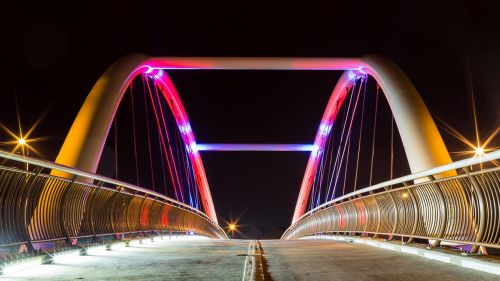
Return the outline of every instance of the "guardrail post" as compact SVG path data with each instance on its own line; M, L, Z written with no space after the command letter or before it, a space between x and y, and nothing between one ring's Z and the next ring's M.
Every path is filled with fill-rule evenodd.
M137 193L137 191L136 190L128 202L127 205L125 209L126 223L127 227L127 231L130 232L132 231L130 225L129 212L129 208L133 200L133 197L135 197Z
M23 213L22 227L23 233L24 239L25 239L27 243L27 247L29 251L33 251L34 250L29 233L29 222L31 218L31 216L29 217L27 212L28 210L28 203L31 198L31 195L33 192L34 183L44 169L43 167L36 167L34 171L35 174L30 180L26 194L23 199L23 206L24 204Z
M435 182L435 180L434 176L428 176L431 180L431 185L435 188L438 195L442 204L440 206L440 210L441 218L440 227L436 239L432 245L430 246L434 247L438 247L440 245L441 241L440 239L444 236L444 233L446 229L447 217L446 201L442 190L439 184Z
M148 224L149 222L149 230L152 230L154 235L156 234L155 230L157 230L152 226L156 223L153 220L153 216L155 216L152 212L156 210L156 205L158 202L158 197L155 196L154 200L153 201L150 206L149 217Z
M477 194L479 206L479 214L480 218L475 241L476 244L473 245L470 252L474 253L478 251L479 247L479 245L477 245L482 239L484 235L486 224L486 216L485 199L483 191L474 176L470 175L470 170L467 166L462 169L467 173L467 177L470 179L472 186Z
M362 236L364 236L366 232L366 230L368 226L368 208L365 202L363 197L360 197L360 201L361 201L364 207L365 224L362 234Z
M66 237L65 241L66 245L70 245L70 235L65 223L65 218L66 202L71 189L72 189L79 176L75 175L74 175L71 180L66 189L63 193L61 200L59 215L59 222L64 235Z
M158 197L155 197L155 201L154 199L151 209L152 210L156 210L156 209L159 203L160 207L162 203L158 202L160 201ZM158 221L154 221L156 222L152 223L152 217L154 216L150 216L150 228L155 231L159 229L155 229L154 230L153 225L159 224ZM161 220L161 215L160 218Z
M390 192L387 192L387 193L389 196L392 202L394 207L395 219L394 226L393 226L391 235L388 239L388 240L392 240L396 231L397 226L399 217L397 206L396 201L395 203L394 195L390 191L391 189L386 187L385 190Z
M375 203L377 207L377 227L375 233L373 237L374 238L378 237L378 233L380 229L381 223L381 214L380 207L379 205L375 194L371 195L373 196Z
M349 236L354 234L352 233L356 233L357 223L358 213L357 209L352 200L353 198L351 197L346 200L349 200L345 202L344 205L350 204L354 210L354 214L350 214L346 205L346 215L347 219L346 222L348 227L350 223L348 222L352 221L354 216L355 216L354 222L355 222L354 228L346 234ZM349 230L348 228L347 230Z
M121 192L123 189L124 188L120 186L116 186L117 191L118 190L113 196L110 209L110 218L111 228L116 238L116 232L114 218L115 213L114 208L116 199L120 196Z
M141 221L141 217L143 210L143 209L148 198L148 194L145 194L143 199L143 203L142 201L141 206L139 212L139 226L141 231L144 232L144 228L142 226Z
M101 188L104 184L104 182L100 181L97 184L97 189L94 189L94 194L93 192L90 204L90 207L88 211L89 213L89 217L91 229L92 233L94 237L93 239L96 239L96 236L97 234L95 230L94 216L94 212L95 208L94 209L95 204L95 200L96 196L101 189Z
M67 244L82 237L88 237L97 242L99 235L130 230L135 230L134 217L140 221L143 217L142 227L138 232L152 231L159 235L163 203L180 210L174 214L180 218L173 224L180 224L184 223L183 217L188 217L187 223L200 222L200 224L194 224L193 230L203 234L224 237L225 232L202 212L192 207L157 193L150 192L146 189L102 176L89 173L43 160L20 156L0 150L0 158L16 161L20 164L27 164L35 166L31 171L12 167L0 167L0 175L4 183L9 180L9 186L4 185L6 195L3 199L14 206L6 211L8 216L15 217L12 222L4 221L4 226L10 228L7 232L8 237L2 240L2 245L12 247L19 244L23 251L28 250L33 250L33 243L49 241L61 241L66 240ZM40 194L44 192L44 184L59 190L59 199L54 202L49 200L45 206L38 206ZM55 175L41 174L48 169L63 174L66 178L60 178ZM47 221L48 217L43 213L48 210L53 213L55 221ZM134 207L133 214L123 218L123 211L129 212ZM81 192L87 199L83 201L77 201ZM142 212L146 207L155 217ZM114 187L120 188L113 193L109 191ZM109 209L111 212L101 212L103 208ZM176 225L178 229L183 229L184 225ZM131 196L135 196L133 203L129 200ZM139 206L141 207L139 214L135 214ZM41 211L36 208L46 208Z
M407 243L411 243L414 239L415 238L414 236L419 222L420 214L420 210L418 204L418 203L413 192L414 191L409 188L408 187L407 192L412 201L414 209L415 217L414 225L413 226L412 231L408 240Z

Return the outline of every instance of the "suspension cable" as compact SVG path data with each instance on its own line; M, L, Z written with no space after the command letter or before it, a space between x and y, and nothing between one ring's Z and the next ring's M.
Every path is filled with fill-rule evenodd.
M340 160L339 169L336 175L333 191L333 195L331 196L335 196L335 191L336 189L339 176L340 168L342 167L342 163L344 158L347 141L350 140L352 128L352 124L354 120L355 112L357 108L360 94L363 83L363 81L361 81L361 82L356 95L356 98L351 118L350 117L349 127L343 149L342 150L342 154ZM352 95L355 93L353 90ZM344 168L347 169L347 167Z
M178 189L179 189L177 185L178 183L172 169L170 156L167 150L164 137L163 136L163 132L159 117L157 112L155 103L150 86L148 83L148 89L150 100L154 113L155 118L159 132L160 142L162 148L164 152L165 158L167 162L167 166L169 170L170 176L171 181L172 181L174 193L177 200L180 200Z
M347 142L347 150L346 161L346 165L344 169L343 189L343 191L342 196L345 195L346 186L347 172L349 166L349 162L350 146L351 138L349 138Z
M394 156L394 117L393 119L391 115L391 146L390 163L390 180L394 179L393 178Z
M187 174L188 180L190 180L192 184L195 198L194 199L194 203L193 208L194 206L197 210L199 207L199 193L198 186L196 183L196 181L193 169L192 168L190 159L188 153L190 152L186 151L185 152L185 160L187 164Z
M168 147L168 151L172 161L173 170L176 177L179 189L179 193L181 197L183 203L184 201L184 196L181 181L174 156L171 143L170 136L168 128L168 124L165 118L165 116L157 87L156 86L154 87L156 100L158 103L158 108L160 109L160 113L161 119L159 119L163 121L163 127L165 131L165 135L167 140Z
M136 134L136 133L135 110L133 92L133 85L131 82L130 87L130 93L131 103L130 101L132 116L132 126L133 136L134 156L135 164L136 182L139 187L140 185L139 180L138 161L137 145Z
M312 202L314 202L313 208L319 205L319 198L321 191L321 176L323 169L322 170L323 167L324 155L322 152L322 154L319 166L319 171L316 172L314 177L313 184L313 198ZM320 151L317 152L320 153Z
M164 156L163 151L161 146L161 142L160 140L158 141L160 153L161 165L162 177L165 194L167 196L168 196L168 192L167 188L166 177L164 161ZM158 130L158 135L160 135L159 128Z
M180 133L177 129L177 127L174 129L176 133L176 146L177 156L179 164L179 168L182 174L182 169L184 169L184 175L186 176L181 178L185 178L185 182L187 186L188 193L190 202L190 205L193 206L192 193L192 189L190 181L190 178L187 172L187 167L185 159L185 156L183 152L183 148L182 146L183 142L182 137Z
M336 123L334 119L332 126L332 131L327 143L330 149L330 156L328 157L329 161L327 162L329 162L327 170L327 178L326 183L330 182L332 177L333 177L332 166L332 162L335 145L335 137L334 139L336 128ZM328 195L325 191L325 203L328 199ZM326 185L325 188L326 190Z
M318 202L321 202L321 197L323 182L324 176L326 172L325 171L325 167L328 161L324 159L328 159L329 145L329 144L332 138L328 137L325 145L326 149L327 150L323 149L322 154L322 156L320 164L320 176L318 185L318 193L316 199L318 205Z
M362 105L361 116L360 125L360 129L358 137L359 138L358 142L358 146L356 164L355 172L354 187L354 191L356 191L357 187L358 174L361 145L362 136L364 121L364 117L365 105L367 82L368 78L364 82L364 87Z
M119 115L115 114L114 121L114 136L115 154L115 178L118 179L118 116Z
M373 134L372 141L371 160L370 170L369 185L370 186L372 185L373 173L374 156L375 152L375 143L376 137L377 119L378 103L380 87L377 82L376 91L376 100L375 104L374 121Z
M352 99L352 94L355 90L357 86L357 81L356 79L354 85L350 91L351 93L349 96L349 101L346 115L345 116L342 128L341 135L339 143L339 149L342 145L342 143L347 122L347 117L349 113L351 107ZM327 201L330 197L330 192L332 183L336 173L339 156L339 152L337 151L334 164L332 176L328 185L327 197ZM335 186L334 188L333 195L331 196L334 196L335 190ZM338 170L337 173L338 175Z
M146 91L149 90L150 92L150 88L148 79L144 76L143 77L142 75L143 85L147 85L147 89L145 86L144 89L144 99L146 118L147 132L148 144L148 148L150 167L152 186L155 191L156 191L155 185L154 174L152 157L151 142L150 132L149 119L149 112L147 104L147 97Z

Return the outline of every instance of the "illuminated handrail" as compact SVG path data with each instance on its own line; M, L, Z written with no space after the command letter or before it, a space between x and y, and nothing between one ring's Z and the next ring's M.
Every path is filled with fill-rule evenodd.
M492 152L482 157L475 157L461 160L445 165L417 173L405 176L384 182L369 187L363 188L332 200L320 205L304 214L302 218L307 216L315 211L323 208L326 206L331 205L344 200L364 193L371 192L382 189L386 187L407 182L413 181L431 176L442 173L447 171L454 170L462 168L469 166L476 165L488 161L500 159L500 150L498 151Z
M224 230L204 213L190 206L159 193L128 183L103 176L81 171L73 168L40 159L14 154L0 150L0 159L10 160L18 164L28 164L34 166L34 171L30 171L11 167L0 166L0 208L4 208L3 218L0 224L0 246L60 240L94 236L107 235L115 233L125 233L169 230L164 227L168 224L168 228L197 232L215 238L227 238ZM87 221L93 230L93 234L86 233L80 234L77 230L83 227L86 222L82 221L75 222L74 216L66 218L67 213L66 208L77 208L69 205L74 203L85 210L86 214L91 220L95 217L96 221ZM49 184L54 188L64 190L61 197L47 202L40 201L36 194ZM42 216L42 221L32 221L31 213L38 211L32 206L37 206L47 204L52 208L51 214ZM60 171L73 176L68 179L42 173L43 169ZM5 208L11 202L16 200L20 202L17 207L5 212ZM143 224L151 226L155 225L160 226L159 221L165 221L161 227L153 229L144 229ZM103 210L92 210L91 207L100 208L108 209L111 214L97 213ZM101 233L95 230L99 228L109 230ZM142 212L144 208L148 209L144 219ZM127 206L114 206L115 201ZM62 214L53 214L55 210L59 210ZM106 222L98 222L103 216ZM36 225L41 223L50 225L46 226ZM136 229L133 231L125 231L132 228ZM120 216L120 221L114 218ZM68 226L73 221L72 228ZM34 192L33 196L26 195ZM44 218L52 216L58 218ZM143 220L149 220L145 224Z
M123 187L140 192L152 195L158 197L196 213L201 216L213 222L206 214L186 204L151 190L147 189L125 182L100 175L86 172L45 160L39 159L32 157L24 156L7 152L0 149L0 158L3 158L28 164L48 169L52 169L78 176L108 183Z
M323 232L341 232L358 233L419 238L436 239L438 245L440 240L474 245L473 250L481 245L500 248L500 235L500 231L488 223L495 224L500 217L500 203L498 199L500 195L500 167L473 172L467 171L468 167L500 159L500 150L488 154L458 161L453 163L381 183L353 192L325 203L307 212L288 228L283 235L282 239L296 238ZM434 176L447 171L465 169L466 173L451 177L434 180ZM402 221L410 216L413 221ZM380 227L385 224L386 228L382 232ZM458 217L465 222L455 221ZM403 202L401 198L410 198ZM451 235L452 232L455 238L445 235ZM408 227L403 231L402 226ZM465 238L459 235L469 236ZM414 185L409 183L415 181Z

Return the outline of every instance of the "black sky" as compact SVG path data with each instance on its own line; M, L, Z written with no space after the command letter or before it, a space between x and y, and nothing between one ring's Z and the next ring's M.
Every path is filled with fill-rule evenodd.
M217 6L208 1L204 4L192 3L181 4L164 1L109 2L68 1L64 4L53 5L40 1L18 3L11 23L15 34L14 76L10 87L3 87L0 122L15 128L14 96L19 100L23 124L27 127L51 105L50 111L33 136L53 136L52 140L38 145L46 157L53 160L78 110L90 89L106 68L123 55L134 52L157 56L272 56L321 57L358 56L376 52L395 61L408 75L422 95L431 112L451 125L471 139L474 135L466 73L471 73L472 88L476 95L481 131L483 135L499 124L500 58L499 5L494 1L405 1L384 4L379 1L330 1L329 6L285 4L258 4L252 1ZM198 142L312 143L324 108L339 74L334 72L267 72L176 71L170 74L181 95ZM240 223L254 227L242 228L243 232L276 235L289 225L308 155L299 153L210 153L202 155L218 214L222 219L229 220L242 215ZM450 149L461 150L466 148L444 136Z

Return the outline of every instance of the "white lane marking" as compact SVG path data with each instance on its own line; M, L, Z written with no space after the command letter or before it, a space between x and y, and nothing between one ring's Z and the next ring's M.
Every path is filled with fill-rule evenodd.
M254 240L254 241L250 242L248 249L243 272L243 281L247 281L264 280L263 268L261 258L261 253L262 255L261 249L260 242Z

